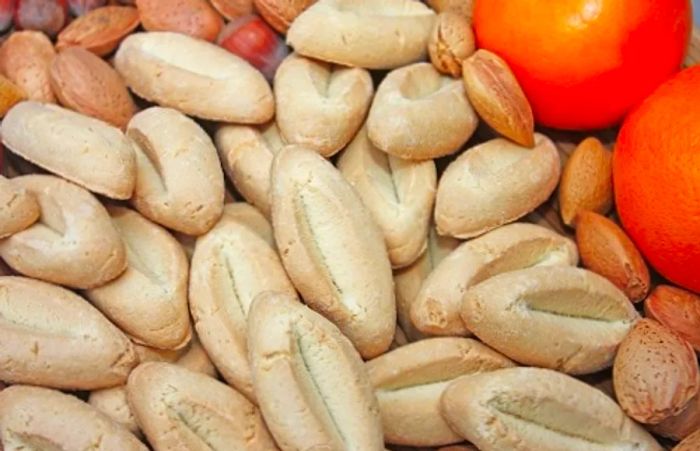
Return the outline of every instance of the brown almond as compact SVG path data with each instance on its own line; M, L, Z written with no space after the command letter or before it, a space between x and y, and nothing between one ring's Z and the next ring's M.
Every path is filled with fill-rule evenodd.
M631 240L619 226L609 219L596 213L586 211L578 215L576 234L576 240L583 265L587 268L607 278L627 295L632 302L638 302L644 299L650 289L650 275L646 264L643 258Z
M699 429L693 433L671 450L673 451L695 451L700 449L700 429Z
M700 394L694 397L679 414L668 418L658 424L651 426L650 431L656 434L676 440L682 440L700 428Z
M0 72L25 92L30 100L55 103L55 99L49 82L49 68L56 54L50 40L45 34L35 31L21 31L12 33L0 48Z
M223 16L230 21L249 14L253 13L253 0L210 0L210 2L215 9Z
M531 107L518 81L505 61L494 53L480 49L465 61L462 68L465 87L468 98L480 117L490 125L494 130L517 143L526 147L533 147L535 143L534 136L534 120Z
M560 214L565 225L575 226L576 217L581 212L587 210L606 215L612 207L613 199L612 170L612 154L596 137L589 137L579 144L566 162L562 174L559 191Z
M26 98L24 91L22 90L12 82L4 76L0 75L0 118L5 116L5 115L13 106Z
M317 0L254 0L254 4L257 11L270 26L280 33L285 34L294 19Z
M467 17L471 23L474 5L474 0L427 0L428 5L438 13L447 12L452 12Z
M658 321L678 334L691 344L696 351L700 352L700 296L676 287L665 285L658 285L645 301L644 308L646 316Z
M122 39L138 27L140 21L138 12L136 8L123 6L106 6L95 9L71 22L58 36L56 46L57 50L72 46L82 47L100 56L104 56L112 52L118 46Z
M465 16L451 12L444 12L437 16L428 45L428 50L431 62L438 71L456 78L462 76L462 63L475 52L475 38L469 21Z
M121 76L106 62L94 54L80 47L70 47L60 52L53 62L50 70L51 82L53 89L61 104L80 113L102 120L123 129L136 111L136 107Z
M698 393L700 381L697 358L691 346L677 334L659 323L650 319L641 319L633 328L620 345L613 367L613 379L615 391L619 404L628 415L641 423L656 424L682 411L690 400Z
M170 31L184 34L211 42L215 41L223 26L223 20L216 10L205 0L173 0L165 2L161 0L135 0L144 29L148 31Z

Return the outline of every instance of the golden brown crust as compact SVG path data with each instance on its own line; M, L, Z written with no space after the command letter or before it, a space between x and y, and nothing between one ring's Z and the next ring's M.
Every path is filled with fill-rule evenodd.
M0 434L4 451L16 451L30 449L53 450L67 450L90 449L98 451L120 450L127 451L147 451L148 448L126 429L89 405L72 396L50 389L17 385L3 390L0 394Z
M0 348L0 380L13 383L20 383L67 389L79 389L86 390L114 386L124 382L130 371L137 363L137 356L131 343L126 336L85 300L72 292L50 284L22 277L0 276L0 339L4 345Z
M393 338L396 318L391 269L381 232L357 194L336 168L314 151L295 146L287 146L275 157L272 170L272 214L275 237L283 263L292 281L308 305L334 322L351 340L365 358L371 358L387 350Z
M248 318L248 340L256 394L265 419L280 448L286 451L302 449L341 449L361 451L377 451L383 449L382 429L378 406L360 356L347 338L328 320L286 295L270 292L257 296Z
M45 175L30 175L13 178L13 183L33 194L38 200L41 210L40 221L26 229L0 242L0 254L7 264L19 273L38 279L75 288L88 289L102 285L116 278L126 269L127 263L125 247L106 210L92 194L80 187L57 177Z

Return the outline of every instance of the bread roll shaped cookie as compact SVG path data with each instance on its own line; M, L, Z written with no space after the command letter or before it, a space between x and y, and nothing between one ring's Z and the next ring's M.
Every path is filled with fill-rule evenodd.
M3 144L14 153L48 171L54 173L91 191L115 199L128 199L132 194L135 182L135 158L132 145L119 129L99 120L55 105L33 101L26 101L17 104L8 112L2 122L0 129Z
M257 297L253 303L248 320L248 333L249 353L253 371L253 382L263 416L279 447L285 451L319 449L357 451L379 451L384 449L381 421L377 402L360 356L349 340L331 322L289 296L268 291Z
M182 34L171 32L146 32L129 35L121 44L115 56L115 67L130 88L138 95L161 106L177 109L185 114L204 119L227 122L260 124L269 121L274 114L274 102L271 89L263 75L244 60L214 44Z
M136 114L129 123L126 134L135 142L137 166L137 181L132 203L139 212L152 221L177 231L192 235L201 235L210 229L219 219L222 213L224 200L224 183L223 174L214 145L207 133L194 121L178 111L169 108L153 107Z
M25 189L18 186L10 179L0 175L0 238L5 238L15 233L23 230L35 223L40 218L40 207L36 197Z
M590 271L569 266L535 267L503 273L490 278L468 289L464 296L461 315L468 329L485 343L517 362L527 365L549 368L571 374L593 373L611 366L619 345L640 317L625 295L608 280Z
M78 389L87 390L114 386L124 382L130 371L138 362L135 350L129 339L84 299L70 291L47 283L22 277L4 276L0 278L0 343L0 380L12 383L28 384L65 389Z
M215 142L223 168L228 177L241 195L251 204L261 211L266 217L270 217L270 173L274 156L285 146L275 122L271 122L263 126L225 125L219 128L215 134Z
M460 317L463 294L470 287L500 273L535 266L576 265L578 261L577 247L573 241L543 227L526 223L513 223L501 227L462 244L441 261L426 279L412 304L411 319L416 328L426 334L433 335L465 336L471 334Z
M316 61L293 53L282 62L277 70L274 81L274 92L276 103L276 121L284 138L287 143L301 145L317 151L325 157L330 157L347 145L363 123L370 105L374 89L369 71L359 68L349 68Z
M461 442L463 438L452 430L442 417L440 411L440 399L443 392L449 384L460 376L516 366L511 360L475 340L466 338L440 337L426 339L403 346L367 362L366 366L378 400L383 424L384 436L387 443L411 446L438 446Z
M451 154L459 150L472 135L476 128L478 119L465 94L463 83L450 77L441 75L430 63L417 63L391 71L379 85L367 119L368 136L376 147L399 158L420 160L436 158Z
M435 18L435 12L417 0L319 0L298 16L292 23L287 33L287 43L299 54L316 59L349 66L363 67L370 69L391 69L424 59L427 53L427 46L430 34Z
M252 301L260 293L272 290L296 297L296 292L285 271L273 247L245 223L237 218L225 214L221 221L209 232L197 240L191 266L189 293L190 308L198 335L208 354L226 381L250 400L255 402L250 365L248 361L248 346L246 336L246 321Z
M431 224L428 235L426 250L414 263L407 267L394 271L394 280L397 311L397 321L409 341L416 341L426 337L415 326L410 316L412 306L425 280L446 256L450 254L461 242L453 238L438 235L434 228Z
M123 207L109 206L108 211L126 246L128 267L120 277L104 285L84 292L87 298L136 342L161 349L175 349L185 347L191 336L191 331L187 299L188 273L188 262L181 245L166 230L132 210Z
M381 231L355 191L334 166L314 151L297 146L287 146L275 156L272 171L272 214L274 234L282 261L289 276L307 304L334 322L350 339L364 358L371 358L387 350L393 338L396 321L396 313L391 268Z
M536 134L534 149L522 147L502 138L491 140L467 150L449 165L441 177L438 187L435 210L435 219L439 233L464 239L474 237L525 216L547 200L557 186L561 169L559 153L550 139L540 134Z
M432 160L418 161L404 160L382 152L373 145L367 136L366 128L363 127L338 159L337 167L348 182L353 186L383 232L390 260L394 268L404 267L414 262L425 250L437 183L436 167Z
M106 210L95 197L86 190L72 183L51 175L27 175L12 179L13 183L35 196L39 203L41 211L40 220L28 228L0 242L0 257L15 271L33 278L81 289L95 288L116 278L126 269L127 261L125 248L120 236Z
M208 376L169 363L149 362L140 365L130 374L127 386L128 401L144 433L153 447L159 450L208 451L213 449L251 451L273 451L277 448L267 429L258 409L242 395L232 388Z
M37 450L81 450L110 451L114 450L127 451L145 451L149 449L124 427L114 422L105 415L76 397L52 389L17 385L0 391L0 437L4 451Z
M593 451L620 450L660 451L664 449L643 428L627 417L617 404L602 392L574 378L552 370L536 368L508 368L461 377L448 386L442 395L441 408L443 416L453 430L475 445L482 451L532 451Z

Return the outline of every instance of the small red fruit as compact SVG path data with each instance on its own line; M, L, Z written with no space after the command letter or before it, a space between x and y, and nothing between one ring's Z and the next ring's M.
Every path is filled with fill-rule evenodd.
M92 10L106 5L108 0L68 0L68 3L71 14L75 16L81 16L88 12Z
M281 37L257 15L249 15L237 19L229 23L222 31L218 40L219 45L236 55L244 59L263 73L269 81L273 78L277 68L281 62L287 55L289 51Z
M66 21L68 11L66 0L19 0L15 12L15 26L19 29L42 31L50 36L55 36L63 27Z

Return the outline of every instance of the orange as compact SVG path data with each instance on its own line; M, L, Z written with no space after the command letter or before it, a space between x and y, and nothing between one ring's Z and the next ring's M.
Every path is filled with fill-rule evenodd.
M507 61L518 78L532 105L537 122L551 127L567 129L587 129L611 126L621 121L624 115L679 69L686 49L691 29L691 8L689 0L475 0L474 27L478 46L495 52Z
M627 232L653 267L669 280L692 291L700 292L700 65L681 72L660 87L627 117L620 132L613 157L613 174L616 202L619 216Z

